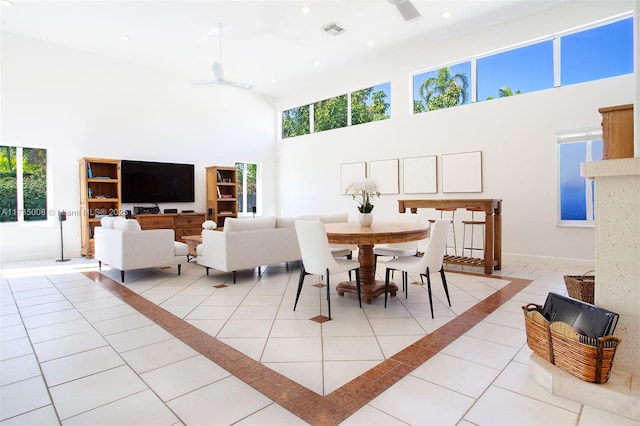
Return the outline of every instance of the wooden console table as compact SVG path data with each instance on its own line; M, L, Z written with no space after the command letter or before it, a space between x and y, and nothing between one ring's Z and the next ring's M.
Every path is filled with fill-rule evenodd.
M182 241L183 236L200 235L202 228L202 224L205 220L205 213L170 213L168 214L138 214L133 217L139 222L142 229L173 229L175 233L175 241Z
M399 213L405 213L406 209L410 209L412 213L417 213L418 208L434 208L475 209L484 211L486 215L485 234L484 259L446 255L444 259L445 263L483 267L486 274L492 274L494 270L501 270L501 238L502 234L501 211L502 199L423 199L421 200L399 200Z

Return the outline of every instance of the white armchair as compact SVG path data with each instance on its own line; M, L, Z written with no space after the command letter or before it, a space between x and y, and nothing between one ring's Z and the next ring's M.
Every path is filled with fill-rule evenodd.
M181 272L181 263L187 262L188 248L186 244L174 241L174 231L169 229L141 230L140 226L136 220L119 217L105 217L101 222L102 226L96 227L94 236L95 246L95 257L101 270L102 262L121 271L121 281L124 282L125 271L128 270L177 265L179 276Z

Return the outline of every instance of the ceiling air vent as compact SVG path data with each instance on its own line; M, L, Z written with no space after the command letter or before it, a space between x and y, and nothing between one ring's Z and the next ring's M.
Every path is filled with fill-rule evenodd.
M341 27L335 23L331 23L323 28L325 32L326 32L335 36L340 34L344 32L344 28Z

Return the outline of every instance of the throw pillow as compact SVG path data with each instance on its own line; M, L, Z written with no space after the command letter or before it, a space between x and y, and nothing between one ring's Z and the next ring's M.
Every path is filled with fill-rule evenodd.
M138 222L134 219L127 219L119 217L114 221L114 229L122 231L140 231L141 228Z
M106 216L101 219L101 226L105 228L112 229L113 229L114 225L114 220L115 222L116 217L112 216Z

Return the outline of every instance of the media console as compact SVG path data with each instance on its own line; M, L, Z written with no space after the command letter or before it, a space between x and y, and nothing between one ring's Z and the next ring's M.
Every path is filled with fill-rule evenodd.
M173 229L175 233L175 240L183 242L182 237L186 236L201 235L202 229L202 224L205 220L205 213L184 213L166 214L158 213L156 214L136 214L133 218L137 220L143 230L148 229Z

